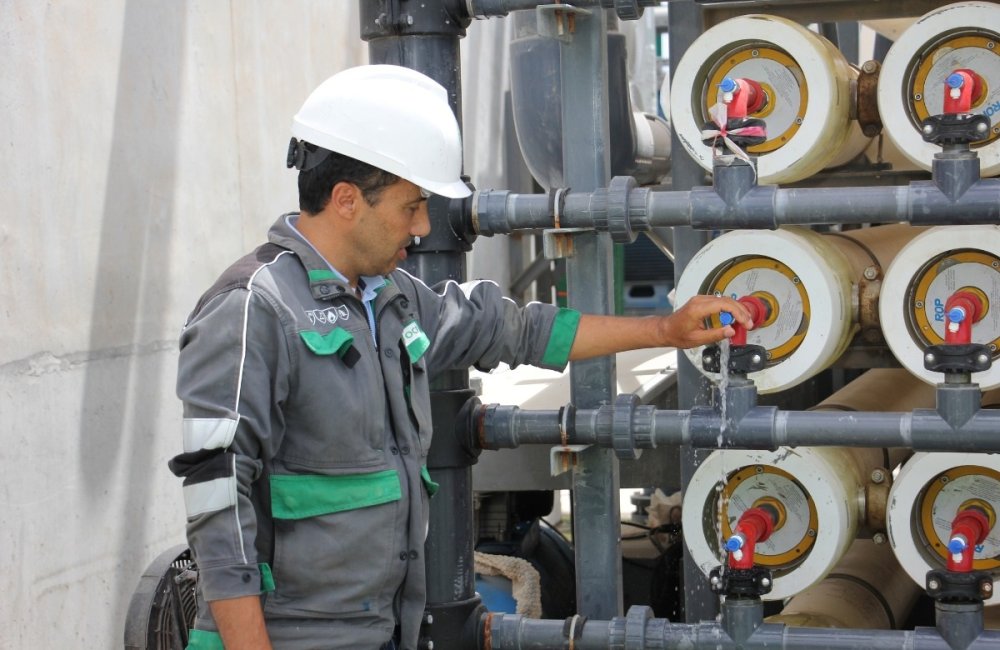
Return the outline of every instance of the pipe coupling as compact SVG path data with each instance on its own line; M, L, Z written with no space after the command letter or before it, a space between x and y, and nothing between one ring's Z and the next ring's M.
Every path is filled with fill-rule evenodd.
M631 606L626 615L626 637L625 650L644 650L646 647L646 633L648 624L653 618L653 613L651 608L647 606Z
M634 460L640 458L643 448L653 448L652 433L652 424L655 407L649 406L641 406L639 399L635 394L622 394L617 397L614 403L612 413L612 446L619 459L628 460Z
M516 415L520 411L519 407L511 405L490 404L478 407L474 425L477 439L480 449L510 449L517 448L519 444L515 423Z
M475 192L472 202L470 216L473 231L484 236L492 236L498 234L509 234L512 230L507 214L509 199L511 192L507 190L486 190Z
M615 243L632 243L637 237L632 227L630 219L629 200L632 190L638 186L636 180L630 176L615 176L611 181L607 189L606 205L607 215L607 229Z

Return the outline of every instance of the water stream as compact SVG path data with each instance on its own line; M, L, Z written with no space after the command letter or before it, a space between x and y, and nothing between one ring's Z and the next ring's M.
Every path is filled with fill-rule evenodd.
M720 428L717 440L717 448L721 450L723 445L723 435L725 431L727 422L727 405L725 397L729 382L729 373L728 366L730 354L730 339L724 339L719 343L720 357L720 370L718 383L717 397L720 414ZM721 472L719 481L716 486L716 501L717 505L715 521L716 542L718 546L715 554L724 561L725 557L725 541L723 537L723 517L727 516L727 504L725 498L725 486L727 478L724 464L720 464Z

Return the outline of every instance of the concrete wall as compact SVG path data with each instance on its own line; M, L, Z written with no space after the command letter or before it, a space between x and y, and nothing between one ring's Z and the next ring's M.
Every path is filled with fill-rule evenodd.
M294 174L283 167L291 116L312 87L337 70L367 61L367 47L360 41L356 1L285 0L279 2L71 0L5 0L0 7L0 323L0 549L4 591L0 601L0 649L121 648L125 610L143 568L162 551L184 540L180 484L167 470L166 461L180 449L180 406L174 395L177 333L196 298L228 263L260 241L268 225L281 212L295 207Z

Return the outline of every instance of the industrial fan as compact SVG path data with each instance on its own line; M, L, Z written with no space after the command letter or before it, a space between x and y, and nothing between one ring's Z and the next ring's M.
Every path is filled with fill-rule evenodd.
M192 628L197 611L196 595L197 571L189 549L183 544L168 550L156 558L145 570L131 599L125 625L124 650L182 650L187 646L189 630Z

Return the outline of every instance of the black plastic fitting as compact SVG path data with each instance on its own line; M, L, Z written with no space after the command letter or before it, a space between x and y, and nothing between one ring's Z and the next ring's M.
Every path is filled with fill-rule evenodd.
M991 573L978 571L966 572L958 572L934 569L928 572L926 576L926 589L928 596L939 602L957 603L968 602L980 602L992 598L993 592L993 581Z
M464 37L472 19L468 14L464 0L437 0L433 2L418 3L405 0L367 0L358 4L360 11L361 39L366 42L379 38L394 36L430 35Z
M765 567L755 566L749 569L736 569L727 566L713 568L710 572L710 588L714 594L738 598L757 598L771 592L773 584L773 576L771 571Z
M728 372L744 376L751 372L756 372L764 369L767 361L767 351L763 346L751 344L731 346L727 366ZM721 348L717 345L704 347L702 355L702 366L706 372L719 373L721 369Z
M471 466L476 463L481 452L476 439L476 432L471 426L480 403L472 388L446 391L436 391L431 402L432 420L434 424L434 443L431 447L428 455L427 464L430 469L458 468Z
M989 369L992 365L992 359L989 348L984 344L942 344L930 346L925 349L924 362L925 369L935 372L941 372L947 374L981 372Z

